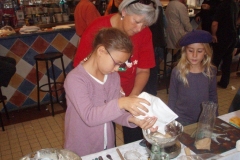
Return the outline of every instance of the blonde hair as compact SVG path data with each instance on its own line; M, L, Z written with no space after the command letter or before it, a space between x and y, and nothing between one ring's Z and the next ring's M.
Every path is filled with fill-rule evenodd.
M119 10L120 15L124 9L128 15L136 14L137 15L143 15L145 16L145 20L148 26L149 26L156 22L158 17L158 14L159 10L155 0L151 0L152 2L151 4L147 5L140 3L137 2L132 4L131 3L137 0L123 0L119 6L118 8ZM153 4L155 4L154 8L153 5Z
M184 84L185 86L189 86L187 78L188 73L189 75L190 68L190 64L187 58L186 53L186 47L188 46L183 46L181 50L181 57L177 65L177 68L179 72L179 75L178 75L180 79ZM203 69L202 73L210 79L211 79L213 73L212 72L212 68L215 67L211 64L212 52L212 51L209 44L207 43L201 43L203 46L205 50L206 54L205 54L203 59L201 63Z

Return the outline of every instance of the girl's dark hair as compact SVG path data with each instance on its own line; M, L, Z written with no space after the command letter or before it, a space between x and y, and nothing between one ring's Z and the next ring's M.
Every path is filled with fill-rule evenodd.
M96 35L94 40L93 43L93 50L97 49L97 47L101 45L105 47L106 49L110 51L111 50L116 50L127 53L132 54L133 48L133 47L132 43L130 39L126 34L119 30L115 28L102 28Z

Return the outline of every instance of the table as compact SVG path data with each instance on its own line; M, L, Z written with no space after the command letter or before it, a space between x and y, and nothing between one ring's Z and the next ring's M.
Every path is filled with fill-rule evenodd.
M88 155L82 157L81 156L82 160L90 160L100 157L98 156L102 156L103 158L103 160L110 160L105 156L108 154L110 154L113 159L114 160L121 160L116 150L118 148L124 157L125 152L129 151L130 150L134 150L138 152L142 155L141 160L147 160L148 158L148 154L146 148L140 145L141 140L138 141L134 142L117 147L106 150L96 153ZM236 149L232 149L219 155L224 156L221 160L229 159L230 158L226 156L229 156L233 155L235 156L231 158L234 160L240 159L240 151L239 153ZM240 110L238 111L233 112L217 117L227 122L229 122L229 119L234 116L236 116L240 117ZM197 124L191 124L193 125L185 126L184 128L184 132L190 134L196 130L197 126ZM177 160L180 156L185 155L184 149L185 147L185 145L181 144L181 153L175 158L172 160ZM195 154L195 153L191 151L191 154Z

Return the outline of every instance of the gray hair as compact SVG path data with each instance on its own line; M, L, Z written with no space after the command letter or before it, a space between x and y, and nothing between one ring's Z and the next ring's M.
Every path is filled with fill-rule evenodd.
M145 24L149 26L156 22L156 21L158 17L158 11L159 13L158 7L155 1L157 0L151 0L154 4L155 2L155 9L152 5L152 2L151 5L147 5L140 3L134 3L130 5L129 4L137 0L123 0L119 6L119 13L121 14L124 9L126 13L130 15L134 14L139 15L145 15L145 22L148 24Z

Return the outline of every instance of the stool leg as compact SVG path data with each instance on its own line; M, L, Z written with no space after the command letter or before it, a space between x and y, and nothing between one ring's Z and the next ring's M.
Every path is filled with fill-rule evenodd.
M53 76L54 86L55 91L57 102L59 103L58 95L57 90L57 86L56 81L54 68L53 63L53 62L51 59L52 71Z
M37 99L38 103L37 101L38 105L38 109L40 112L40 94L39 81L38 68L38 62L36 59L36 70L37 84Z
M64 75L64 80L66 78L65 65L64 67L63 57L61 57L62 69L62 71ZM64 95L63 101L65 101L65 97ZM64 89L63 90L63 94L65 94Z
M64 76L65 79L66 77L65 69L64 65L63 58L61 57L62 68Z
M0 114L0 123L2 127L2 131L5 131L2 118L1 113Z
M51 107L52 111L52 116L54 116L54 110L52 96L52 91L51 87L50 78L48 67L48 61L44 61L46 62L47 73L48 81L49 90L50 98Z

